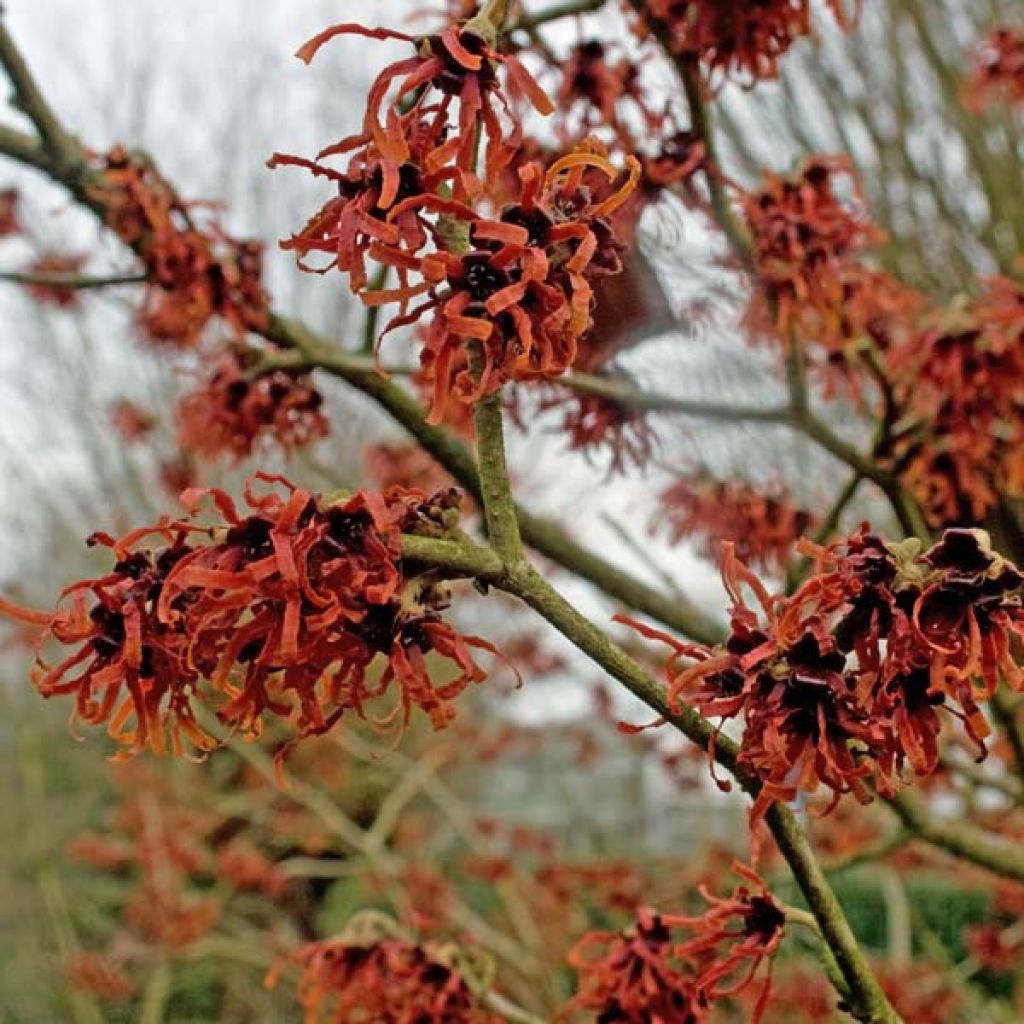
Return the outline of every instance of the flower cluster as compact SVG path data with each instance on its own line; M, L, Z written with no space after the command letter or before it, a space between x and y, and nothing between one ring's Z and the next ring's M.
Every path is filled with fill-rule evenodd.
M811 3L807 0L763 0L755 4L746 0L645 0L643 17L650 19L655 27L666 36L673 52L690 56L700 61L710 77L735 78L753 84L758 80L777 76L779 60L796 40L812 34ZM828 6L841 26L850 27L851 20L846 13L843 0L828 0Z
M67 957L63 966L63 972L67 985L74 990L88 993L107 1002L127 1003L135 993L135 985L129 974L117 960L99 953L80 950Z
M962 87L962 96L967 106L975 110L979 110L989 106L996 100L1001 100L1011 106L1024 105L1024 32L1013 27L1003 26L991 32L978 49L975 65Z
M89 198L118 237L140 257L150 277L139 321L145 334L154 341L180 347L195 346L212 317L219 316L238 334L265 329L268 322L268 297L262 285L262 247L259 243L232 239L209 214L201 218L196 204L185 204L150 161L119 146L94 161L97 183L89 186Z
M122 907L123 922L135 937L147 946L170 951L184 950L208 933L221 915L221 902L207 891L200 891L194 881L209 868L201 841L202 817L192 808L169 806L161 802L168 794L150 786L149 790L131 794L117 804L104 834L85 832L73 839L68 851L71 857L97 870L130 876L132 885Z
M218 490L184 492L183 501L193 510L210 495L222 520L214 526L199 526L194 517L139 529L120 539L97 533L89 541L110 548L116 561L108 574L68 586L55 614L34 612L2 602L0 611L45 627L41 644L49 638L73 650L53 666L39 657L33 679L43 696L75 695L74 717L93 724L107 722L109 733L131 752L181 750L185 740L200 750L212 749L214 741L195 719L196 704L212 704L223 723L247 735L259 735L265 714L293 720L299 737L324 732L346 712L368 716L367 703L397 685L400 691L394 709L377 722L382 725L405 720L414 706L424 711L438 729L455 715L450 701L470 683L485 678L469 648L494 649L480 638L459 636L440 616L449 592L434 576L401 558L401 534L425 531L436 537L450 525L458 498L452 491L433 495L397 488L335 500L315 496L278 477L257 474L246 485L247 514L240 514L227 494ZM433 682L429 655L455 668L444 683ZM382 671L369 672L378 654L383 656Z
M612 60L609 46L598 39L589 39L574 46L560 68L562 79L557 96L557 113L564 127L563 134L580 138L601 127L609 127L623 144L633 149L635 128L642 128L648 136L657 135L662 120L648 109L640 79L640 66L626 54ZM637 116L638 124L630 124L627 113L629 109Z
M1000 491L1015 498L1024 495L1024 417L1021 412L1024 389L1024 366L1019 341L1024 325L1024 293L1016 283L1002 278L989 281L983 293L967 307L937 317L893 352L888 362L900 408L904 410L904 428L893 440L889 461L915 496L933 527L979 522L997 504Z
M410 487L432 493L452 486L451 476L422 448L410 441L383 441L368 446L364 454L364 464L367 477L374 482L378 489L385 490L393 486Z
M241 459L251 454L262 439L270 438L286 450L307 445L327 435L329 427L322 410L323 398L306 373L280 369L254 376L247 373L247 363L259 358L255 353L228 351L222 356L216 369L204 387L183 397L177 408L179 442L184 449L197 455L212 458L222 455Z
M750 813L758 821L773 800L792 800L798 791L813 792L820 784L832 789L834 800L851 791L862 801L871 798L864 781L873 774L880 788L892 790L907 763L917 774L929 774L937 767L941 709L960 720L982 754L989 727L977 702L992 695L1001 679L1016 690L1024 689L1024 679L1011 651L1024 633L1023 576L1013 565L992 551L986 534L979 530L948 530L938 544L922 553L916 540L896 547L865 531L827 548L807 548L817 562L816 571L792 597L772 596L727 546L722 575L733 602L729 639L719 648L686 644L633 622L644 635L666 641L675 651L666 668L670 700L685 701L711 716L729 720L743 714L740 765L760 778L763 787ZM744 601L744 585L756 596L761 614Z
M570 954L570 962L580 973L578 992L569 1006L596 1012L599 1020L627 1024L649 1024L654 1021L700 1024L710 1018L711 1004L748 988L761 964L774 955L780 945L786 921L784 911L767 890L762 880L750 869L734 863L733 870L757 889L753 892L745 885L738 886L729 899L714 898L702 886L701 893L712 906L700 917L662 915L649 908L640 908L632 928L623 932L592 932L583 937ZM760 991L751 1020L760 1020L770 991L770 974ZM682 942L673 937L673 931L685 928L695 935Z
M297 991L306 1024L353 1024L376 1021L398 1024L501 1024L501 1018L485 1009L458 970L449 964L440 952L398 937L385 937L366 944L344 938L314 942L296 951L290 958L302 968ZM268 974L267 985L275 985L279 969Z
M697 537L699 554L717 560L721 554L723 541L734 540L738 558L746 563L753 563L766 570L777 571L787 566L797 540L815 524L811 513L794 505L782 491L772 494L738 481L720 481L703 472L677 480L661 494L658 511L650 524L653 530L665 529L672 544Z
M410 325L430 315L422 335L421 364L433 387L429 421L442 422L451 401L470 406L511 380L551 379L573 366L581 339L592 326L593 280L620 271L620 245L608 220L635 188L641 169L630 157L626 182L594 143L546 165L524 163L517 167L514 193L493 218L477 208L494 201L493 187L506 180L522 140L522 126L513 104L522 95L542 114L554 108L517 58L493 50L482 27L472 22L417 41L401 33L342 24L320 34L298 52L307 61L331 38L349 33L416 42L417 54L387 67L374 82L361 132L321 151L316 162L277 154L270 163L301 165L335 183L339 192L283 247L295 251L306 270L308 257L321 252L328 260L322 271L335 267L349 275L351 288L369 305L400 304L387 329ZM368 290L367 258L394 270L398 288ZM486 189L476 171L477 143L486 136L482 166ZM349 154L347 169L340 173L322 161ZM597 188L588 178L588 171L598 174Z
M811 311L817 319L810 331L816 334L836 332L847 297L846 281L849 271L849 257L858 254L879 237L867 218L848 163L844 158L815 156L809 159L791 179L769 173L761 189L741 195L742 208L751 233L757 282L757 298L766 311L756 306L754 311L770 319L783 337ZM845 201L836 190L836 183L845 177L852 202Z

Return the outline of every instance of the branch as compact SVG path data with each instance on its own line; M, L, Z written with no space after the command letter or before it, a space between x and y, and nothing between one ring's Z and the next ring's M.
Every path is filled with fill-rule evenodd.
M43 148L58 166L69 168L82 163L82 151L77 142L66 133L44 97L21 54L10 35L4 22L5 12L0 8L0 61L11 82L14 91L12 101L13 105L28 117L37 130Z
M342 379L368 396L385 410L477 500L482 502L477 465L469 449L449 431L426 424L421 408L415 398L402 388L377 374L366 360L345 353L298 322L274 315L265 336L278 345L297 350L308 362ZM625 606L642 612L684 635L701 642L714 643L722 636L718 623L699 608L672 595L664 594L616 567L574 540L555 522L535 516L517 505L517 515L523 540L541 554L586 580Z
M478 455L478 468L480 488L488 539L504 563L512 565L523 560L523 552L517 516L506 461L501 400L500 392L489 395L477 402L473 409ZM478 381L484 374L484 356L479 344L470 344L469 349L469 365Z
M567 18L595 12L605 7L608 0L567 0L567 2L555 5L535 14L524 14L506 29L509 34L517 31L530 32L546 24Z
M144 283L149 280L149 273L144 273L90 277L90 276L60 274L39 274L27 272L0 271L0 281L29 286L90 290Z
M1024 856L1017 845L1009 841L992 837L964 821L953 823L943 822L933 817L924 803L907 790L885 800L914 836L957 857L989 870L997 875L1018 881L1024 881Z
M53 161L33 137L17 129L0 124L0 153L26 165L33 167L51 177L56 177L58 172Z
M644 391L634 387L621 378L574 372L556 381L577 392L609 400L636 410L658 412L674 412L698 418L718 421L774 423L787 424L793 422L789 406L762 407L697 400Z

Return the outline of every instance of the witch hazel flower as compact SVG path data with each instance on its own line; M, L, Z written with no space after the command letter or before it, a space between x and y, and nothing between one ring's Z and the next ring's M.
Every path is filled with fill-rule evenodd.
M905 766L922 776L936 771L940 729L957 720L983 757L990 728L978 703L992 696L1001 681L1020 692L1024 681L1017 659L1024 630L1024 575L992 550L987 535L981 530L949 530L926 552L916 540L893 546L865 530L826 548L803 544L817 565L814 574L790 597L772 595L726 544L722 575L733 602L729 639L720 647L683 643L648 626L632 623L643 635L666 642L674 651L665 669L669 698L676 706L684 702L721 721L743 718L739 763L758 778L762 786L751 810L752 822L759 821L771 803L825 786L833 792L833 805L845 792L869 801L868 779L889 793L900 783ZM747 604L746 590L755 595L756 607Z
M569 955L569 963L580 972L578 992L567 1008L596 1011L598 1020L628 1024L699 1024L710 1019L714 1004L749 988L763 963L770 963L782 942L787 914L752 868L734 862L731 868L743 881L728 898L714 897L703 885L699 890L710 908L701 916L666 915L646 906L638 910L631 928L618 932L591 932L581 938ZM770 969L757 996L751 1019L756 1023L763 1015L771 990ZM684 929L692 934L688 939L678 934Z
M298 967L297 993L305 1024L345 1024L376 1021L398 1024L502 1024L503 1019L488 1010L479 993L484 986L474 973L487 964L475 964L472 950L459 950L436 943L423 943L404 933L395 922L369 911L352 917L341 936L305 944L277 963L265 977L265 987L275 988L283 972L290 967Z
M542 115L554 108L518 59L494 49L491 28L474 20L419 39L401 33L346 24L327 29L298 51L308 61L330 40L351 34L406 41L415 47L414 55L387 66L373 83L361 131L322 151L314 161L277 154L271 164L299 164L335 183L338 193L283 247L295 251L305 269L342 270L368 306L399 305L384 332L423 323L421 365L433 388L428 420L434 425L445 420L450 402L470 406L510 381L551 379L573 366L581 340L592 325L594 279L621 271L620 244L609 220L637 186L640 164L627 157L625 179L597 143L589 143L544 165L516 160L524 135L517 107L522 100ZM397 287L370 289L367 260L391 269L397 278ZM324 161L347 155L347 168L339 172ZM470 366L469 351L480 354L480 367ZM595 189L588 172L600 179Z
M222 456L238 460L252 454L261 442L270 439L286 451L308 445L328 435L329 425L323 411L323 398L308 373L282 369L256 376L249 372L259 359L257 351L232 349L222 355L204 386L183 396L177 407L178 438L182 448L196 455L212 459Z
M139 320L143 333L154 342L179 348L195 347L212 319L218 316L238 336L265 329L269 321L269 297L262 284L263 247L256 241L234 239L201 204L184 202L149 159L116 145L109 153L91 158L97 182L88 187L89 202L121 241L136 252L150 276Z
M642 18L651 21L666 34L671 51L697 59L712 79L732 79L751 85L762 79L777 77L780 59L798 39L812 35L813 29L810 0L763 0L755 4L746 0L648 0L643 6ZM857 6L850 13L844 0L829 0L826 4L841 28L850 29Z
M281 477L258 473L246 484L244 512L220 489L186 491L181 497L192 515L184 520L164 520L118 539L95 533L89 543L110 549L114 564L107 574L66 587L55 613L38 612L0 601L1 613L42 628L33 682L44 697L73 696L73 719L106 726L127 757L146 748L156 753L211 750L216 742L196 719L196 706L209 706L227 727L257 737L267 717L291 721L296 739L325 732L345 713L367 718L382 729L404 724L414 707L426 713L436 729L454 717L453 699L467 686L486 678L470 651L480 649L496 653L486 640L457 633L441 616L450 598L447 585L401 557L401 534L418 532L439 537L452 524L459 497L452 491L427 494L398 487L336 499L310 494ZM200 526L195 514L210 500L220 521ZM391 695L392 710L374 715L374 700ZM443 684L433 677L439 662L448 662L452 670ZM53 644L71 651L52 663L44 652Z

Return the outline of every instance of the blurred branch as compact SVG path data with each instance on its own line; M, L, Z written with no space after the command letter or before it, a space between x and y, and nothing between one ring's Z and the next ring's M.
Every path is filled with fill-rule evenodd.
M907 790L885 799L888 804L914 836L957 857L989 870L1000 876L1018 881L1024 881L1024 852L1011 841L993 837L961 819L954 823L942 821L932 815L924 802Z
M83 164L83 156L81 148L76 141L67 134L42 94L22 55L10 35L5 24L6 12L0 7L0 62L8 76L13 87L12 104L30 119L37 131L43 148L53 159L59 167L67 169Z
M51 288L63 288L79 290L89 290L138 284L149 280L149 275L145 273L103 276L90 276L59 274L39 274L27 272L0 271L0 281L21 285Z
M567 2L557 4L535 14L525 14L516 21L507 27L506 32L511 33L518 31L530 32L546 24L571 17L595 12L606 6L608 0L567 0Z
M847 871L865 864L870 864L884 859L897 850L908 844L914 837L911 832L903 828L898 828L889 835L849 855L824 862L823 868L828 875Z
M633 409L656 412L673 412L702 419L738 422L791 423L791 412L788 406L763 407L704 401L666 395L639 389L618 378L575 372L557 381L576 392L606 399Z

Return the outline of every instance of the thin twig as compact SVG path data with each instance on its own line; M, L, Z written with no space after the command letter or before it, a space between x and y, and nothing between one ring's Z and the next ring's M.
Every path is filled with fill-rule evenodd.
M0 281L21 285L48 288L83 290L91 290L139 284L149 280L149 273L139 273L122 275L92 276L5 271L0 271Z

